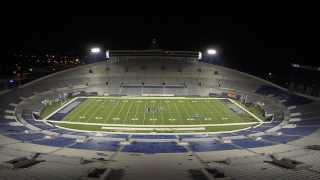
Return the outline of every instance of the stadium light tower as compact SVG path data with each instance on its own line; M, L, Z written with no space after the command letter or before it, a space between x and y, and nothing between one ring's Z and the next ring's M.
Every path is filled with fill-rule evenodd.
M93 47L93 49L92 47L90 51L92 52L90 53L97 54L101 52L101 49L98 47Z
M217 50L215 49L208 49L207 52L208 55L217 55Z

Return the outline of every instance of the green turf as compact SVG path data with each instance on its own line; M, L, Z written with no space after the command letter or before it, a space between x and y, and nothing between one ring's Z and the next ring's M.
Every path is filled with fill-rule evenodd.
M57 102L53 102L49 105L48 105L42 110L40 114L40 118L42 118L42 119L46 117L56 110L60 107L62 106L70 100L72 98L68 98L63 102L61 101Z
M119 97L109 97L107 98L97 97L95 98L88 98L66 116L62 121L58 123L59 126L73 129L94 131L125 132L137 132L141 133L154 132L170 133L181 132L209 132L228 131L246 128L254 125L233 124L228 126L222 124L231 123L235 123L258 122L252 116L242 110L237 113L231 110L230 106L237 107L236 105L227 100L207 98L155 98L137 97L133 98ZM110 130L103 130L101 125L92 124L92 123L105 124L112 124L113 127L119 127L122 125L127 128L131 125L142 125L135 128L143 127L143 125L150 125L154 128L159 128L159 125L199 125L206 130L158 130L145 130L141 129L119 130L114 129ZM41 117L45 117L61 106L61 103L54 103L48 107L41 113ZM67 122L80 123L90 123L88 124L66 124ZM218 124L218 126L210 126L210 124ZM112 125L103 125L107 127Z
M81 122L90 123L113 124L140 125L183 125L206 124L214 124L235 123L252 122L257 121L248 114L244 112L240 114L233 112L222 100L214 99L109 99L95 98L93 99L88 99L83 102L74 110L65 117L63 121Z
M266 118L263 111L259 107L255 106L251 105L253 106L250 106L245 108L254 114L262 120L265 121L266 119Z

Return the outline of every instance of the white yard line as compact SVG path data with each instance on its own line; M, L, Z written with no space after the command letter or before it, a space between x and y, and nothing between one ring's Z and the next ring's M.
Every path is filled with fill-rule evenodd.
M114 106L112 108L108 115L107 116L105 121L104 119L104 122L109 120L109 119L115 108L116 107L117 107L120 102L119 103L117 102L118 103ZM112 102L111 101L111 103L112 103ZM113 120L112 121L113 123Z
M160 115L160 124L163 124L164 118L162 109L163 110L162 106L161 108L161 102L162 102L160 99L158 106L159 111Z
M90 125L104 126L121 127L204 127L221 126L225 126L242 125L246 125L257 124L261 122L253 122L237 123L233 123L215 124L204 124L186 125L135 125L117 124L113 124L95 123L89 123L79 122L61 121L57 121L47 120L47 121L55 123L63 124L73 124Z
M264 122L258 117L243 107L233 100L228 98L198 98L178 97L76 97L71 100L53 112L45 118L44 118L44 121L53 122L53 123L62 124L73 124L92 125L105 126L109 126L110 128L121 127L129 129L136 128L153 128L151 127L158 128L197 128L209 127L218 126L224 126L245 125L251 125L258 124L257 126L261 125L265 123L270 123L268 122ZM87 98L108 99L114 99L118 100L125 99L197 99L201 100L208 99L226 99L228 100L253 117L260 122L255 122L235 123L213 124L207 124L185 125L144 125L144 121L143 121L143 125L136 125L116 124L94 123L79 122L61 121L56 121L48 120L49 116L50 117L73 102L79 98ZM108 115L107 119L109 119L112 113L116 106L120 105L118 103L117 105L113 107L111 111ZM220 132L214 132L208 133L222 133L225 131ZM178 110L176 104L174 104L174 105L177 111ZM197 134L199 133L187 133L188 134ZM144 119L145 121L145 111L144 113ZM224 132L234 132L232 131L226 131ZM185 114L186 113L184 108L183 110ZM149 103L145 103L145 107L147 104ZM199 134L204 134L202 133L204 132L200 133ZM43 120L39 120L39 121L43 121ZM185 134L185 133L181 133L181 134ZM243 128L246 129L248 128ZM238 131L240 130L235 130ZM92 131L95 132L97 131ZM161 133L156 133L159 134Z
M125 96L115 97L109 96L111 97L105 96L87 96L89 97L84 96L82 97L77 97L80 98L90 98L107 99L149 99L147 100L152 99L183 99L181 100L186 99L196 99L194 100L199 99L197 100L206 99L229 99L227 98L223 98L207 97L153 97L149 96L151 97L135 96Z
M172 106L168 104L170 104L170 100L169 102L164 102L164 103L166 107L166 111L164 115L167 117L167 120L172 119L173 119L171 116L171 110L170 106Z
M135 108L135 113L134 118L137 118L137 115L140 105L142 102L139 103L137 102L136 101L137 105Z
M207 109L207 113L208 111L211 116L213 120L214 118L215 117L217 113L214 113L212 112L216 110L214 108L212 109L207 106L206 105L211 102L204 102L204 104L201 104L202 107L206 109Z
M130 102L130 103L129 107L127 111L125 120L129 122L129 118L128 120L129 114L131 109L133 104L134 104L134 102ZM128 101L128 103L129 103L129 102Z
M142 125L144 125L146 114L145 115L146 111L145 113L147 105L148 102L146 102L144 103L144 107L143 111L144 117L142 123Z
M178 131L184 131L193 130L204 131L205 129L205 127L199 127L183 128L157 128L159 127L151 128L135 128L119 127L103 127L100 129L107 130L122 130L133 131L140 130L153 131L157 130L155 131L173 131L171 130Z
M248 127L244 128L235 130L227 131L207 132L185 132L181 133L177 132L173 133L156 133L156 135L197 135L195 134L204 135L215 134L230 133L237 132L249 129L252 127ZM56 127L60 127L59 128L68 130L76 132L89 132L96 133L113 134L131 134L129 135L135 134L150 135L150 133L141 133L133 132L127 133L129 132L124 132L116 131L118 132L103 131L99 131L81 130L73 129L60 126L57 124L56 123ZM259 124L260 125L264 123Z
M151 103L152 105L152 119L156 119L155 118L154 116L155 114L155 103ZM156 121L153 120L152 123L154 126Z
M102 117L103 119L102 120L104 121L104 116L103 111L104 113L103 109L104 111L105 106L109 105L110 101L107 101L105 100L101 103L103 104L98 106L100 107L96 108L96 111L99 112L98 114L97 112L97 117ZM94 112L93 114L95 114Z
M229 101L236 105L241 109L249 114L257 120L262 123L263 123L263 120L262 120L258 117L243 107L233 100L232 99L228 99Z
M53 112L43 119L44 120L46 120L53 115L59 111L73 102L79 98L80 97L76 97L74 98L59 108Z
M126 103L122 101L118 101L122 104L120 107L120 109L116 116L116 118L119 118L121 114L122 111L126 105Z
M179 113L178 113L179 117L179 121L178 119L179 123L182 123L180 122L186 120L182 118L184 117ZM175 101L171 103L175 103L174 104L176 111L176 112L179 112L178 108ZM186 114L187 116L189 115L187 114ZM185 112L184 113L185 115ZM171 117L171 114L170 115Z
M99 104L101 102L97 102L96 101L97 105L90 107L92 108L88 108L88 113L89 111L91 115L89 116L88 114L88 117L86 121L86 122L93 121L91 120L95 118L95 116L98 117L100 117L96 115L99 115L95 113L98 112L99 112L101 108L104 105L105 101L101 104L103 105ZM86 116L87 116L87 112L83 114L85 115ZM93 111L91 110L94 109ZM89 110L90 109L90 112Z

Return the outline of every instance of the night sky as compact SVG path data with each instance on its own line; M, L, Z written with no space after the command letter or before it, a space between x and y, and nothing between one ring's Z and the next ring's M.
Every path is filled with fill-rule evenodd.
M16 50L53 49L59 52L63 52L74 51L80 54L84 55L91 46L97 44L109 49L144 49L148 48L152 38L156 37L159 41L160 47L167 50L204 50L209 47L216 47L219 51L219 58L225 65L237 67L246 71L258 71L258 69L278 71L287 67L290 62L296 62L309 65L320 65L318 55L319 32L317 16L313 14L302 14L298 13L266 14L251 14L245 15L237 14L225 16L112 16L26 16L12 17L5 20L6 38L6 45L11 52Z

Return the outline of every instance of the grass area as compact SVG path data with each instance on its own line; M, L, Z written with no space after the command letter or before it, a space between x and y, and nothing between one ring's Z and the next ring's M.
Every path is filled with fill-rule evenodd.
M42 119L46 117L52 113L56 110L61 107L70 100L71 100L71 98L67 98L66 101L62 102L53 102L49 105L48 105L44 108L40 114L40 118Z
M260 111L262 110L258 107L253 105L245 108L254 114L262 120L265 121L266 119L266 118L263 111Z
M62 121L81 122L89 123L112 124L141 125L184 125L207 124L241 123L248 122L255 122L256 120L248 114L244 112L241 115L231 110L223 101L216 99L157 99L114 99L88 98L75 109L66 116Z
M192 132L209 132L230 131L253 126L253 124L242 124L222 125L229 123L239 123L258 122L253 117L227 100L208 98L170 98L162 97L154 98L138 97L134 98L116 97L103 98L97 97L95 98L88 98L64 117L63 122L86 123L92 123L88 125L84 124L74 124L58 123L59 126L73 129L95 131L121 132L144 133L157 132L161 133ZM111 124L115 127L127 127L131 125L141 125L136 128L144 127L145 124L153 128L159 128L159 125L198 125L206 129L198 130L169 130L159 129L155 130L129 129L120 130L114 129L102 129L103 125L95 125L93 123L106 124ZM41 112L41 117L45 117L61 106L61 103L53 103ZM246 109L263 119L260 111L253 106ZM208 126L211 124L216 124L219 126Z
M256 105L252 104L248 106L249 105L245 105L240 102L241 101L236 101L236 102L244 107L249 111L254 114L262 120L265 121L266 119L264 112L261 108Z

